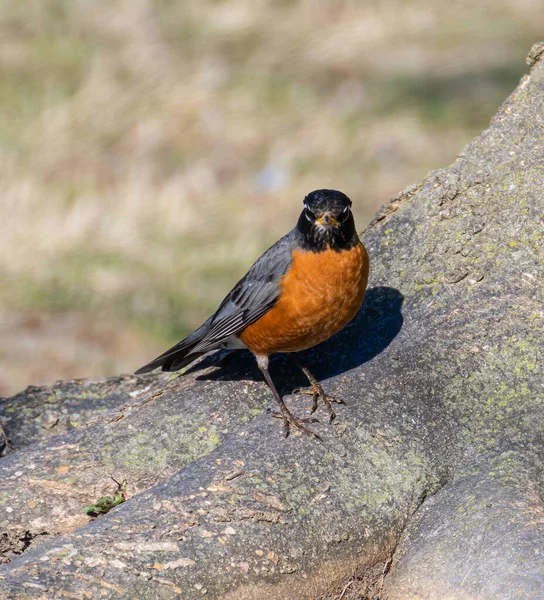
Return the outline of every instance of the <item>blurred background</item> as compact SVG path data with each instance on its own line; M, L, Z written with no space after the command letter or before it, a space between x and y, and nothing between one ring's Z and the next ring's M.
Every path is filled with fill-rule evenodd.
M543 0L378 0L374 1L298 0L26 0L6 0L0 4L0 393L7 396L26 387L65 378L130 373L201 323L260 253L294 225L305 193L319 187L339 188L353 198L358 228L362 230L378 207L407 185L416 182L431 169L447 166L466 143L479 133L526 71L525 55L544 30Z

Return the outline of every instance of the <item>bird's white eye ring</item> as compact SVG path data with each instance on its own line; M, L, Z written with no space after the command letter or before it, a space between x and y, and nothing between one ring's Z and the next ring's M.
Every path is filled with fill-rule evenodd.
M342 214L346 213L350 208L349 204L348 206L347 206L342 210Z
M311 211L306 207L304 211L304 214L308 221L313 222L315 219L315 217Z

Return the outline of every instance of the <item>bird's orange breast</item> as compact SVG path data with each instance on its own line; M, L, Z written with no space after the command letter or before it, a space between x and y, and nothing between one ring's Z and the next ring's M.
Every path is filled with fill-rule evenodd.
M361 305L367 285L369 270L369 262L367 252L360 242L355 248L339 252L328 250L318 253L295 250L292 255L292 264L290 269L280 282L281 293L274 307L240 334L241 341L256 354L271 354L277 352L291 352L310 348L327 339L339 331L352 320Z

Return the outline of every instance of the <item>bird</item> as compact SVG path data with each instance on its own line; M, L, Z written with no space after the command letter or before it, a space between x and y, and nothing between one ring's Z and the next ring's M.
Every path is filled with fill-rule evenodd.
M369 277L369 256L356 231L350 198L339 190L321 189L310 192L303 200L303 209L294 228L263 253L223 300L214 314L197 330L158 357L136 371L136 374L148 373L159 367L168 372L178 371L209 351L221 348L251 350L281 412L274 414L282 419L285 437L289 435L291 427L312 438L321 438L304 424L319 422L314 418L297 418L288 409L270 376L269 356L276 353L289 353L311 384L309 388L294 391L311 395L313 399L311 414L316 410L320 398L328 412L330 423L335 417L331 402L344 403L341 399L328 396L318 381L303 364L296 353L314 347L344 328L356 315L363 301Z

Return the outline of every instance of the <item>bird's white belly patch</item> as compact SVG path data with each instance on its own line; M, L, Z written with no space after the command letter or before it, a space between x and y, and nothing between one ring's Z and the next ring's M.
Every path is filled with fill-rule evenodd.
M230 335L221 345L221 347L227 349L247 349L247 347L238 336L234 335Z

